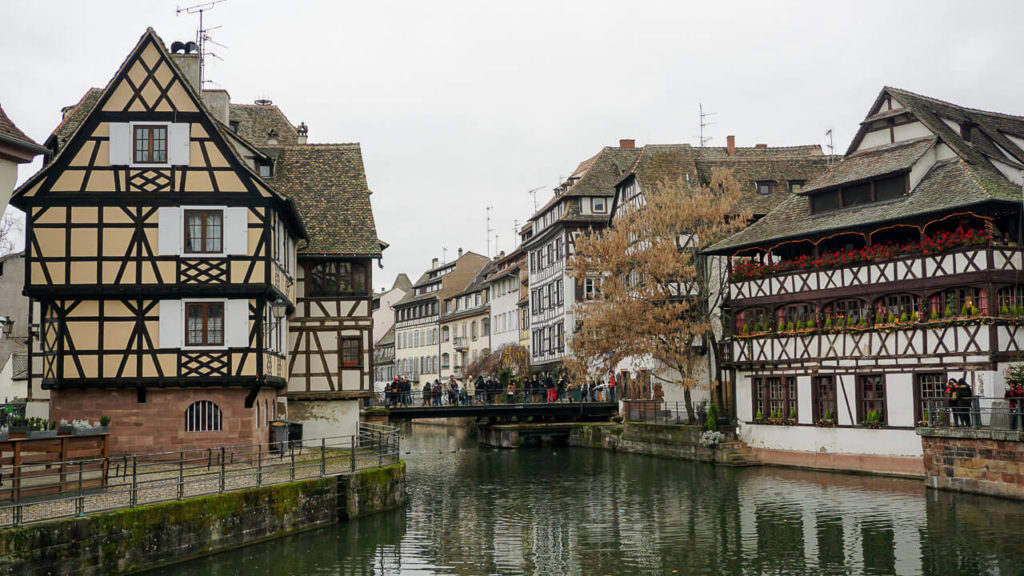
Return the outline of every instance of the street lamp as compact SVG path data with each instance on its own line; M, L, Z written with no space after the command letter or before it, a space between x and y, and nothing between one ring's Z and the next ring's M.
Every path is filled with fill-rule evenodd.
M13 327L15 322L12 317L4 317L2 321L0 321L0 332L5 336L10 336L13 332Z
M287 309L287 303L281 298L279 297L271 304L273 316L278 320L282 319L286 315Z

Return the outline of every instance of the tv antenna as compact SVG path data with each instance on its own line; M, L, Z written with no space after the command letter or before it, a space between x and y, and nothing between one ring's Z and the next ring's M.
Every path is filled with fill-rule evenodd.
M486 221L487 243L487 253L488 259L490 256L490 240L491 234L494 230L491 226L491 211L493 208L493 206L486 206Z
M446 265L446 256L447 248L444 246L442 246L442 259L441 263Z
M716 124L715 122L709 122L708 118L717 114L712 112L704 112L702 103L699 103L699 114L700 118L699 129L699 146L704 147L706 143L710 141L712 137L704 137L704 129L708 126Z
M223 48L228 48L222 44L219 44L210 37L209 32L222 28L219 26L208 28L204 28L204 12L227 0L213 0L208 2L185 7L176 7L176 15L187 14L199 14L199 27L196 33L196 41L200 58L200 87L204 85L206 81L205 76L205 57L209 55L221 60L219 56L206 50L206 43L209 42Z
M536 214L536 212L538 208L537 204L536 193L544 187L542 186L543 187L538 187L528 191L533 197L534 205L534 211Z
M831 168L833 164L834 154L833 133L833 129L829 128L825 134L829 140L827 147L829 150L829 154L827 164Z

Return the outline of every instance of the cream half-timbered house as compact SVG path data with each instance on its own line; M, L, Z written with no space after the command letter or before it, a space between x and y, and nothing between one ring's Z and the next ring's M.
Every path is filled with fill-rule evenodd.
M711 252L731 257L728 306L732 309L731 367L735 370L736 404L741 436L767 459L829 467L868 468L878 471L922 473L921 444L913 429L927 415L930 400L943 404L946 379L965 377L977 397L1002 397L1005 368L1024 348L1022 328L1021 171L1024 166L1024 117L975 110L887 87L877 96L843 160L755 224L712 248Z
M229 132L210 115L196 87L174 60L152 28L145 33L104 90L89 92L90 102L56 145L56 157L15 192L11 203L27 212L25 293L33 300L34 349L31 354L31 393L38 399L49 395L51 420L97 419L110 415L112 452L142 452L265 441L288 377L285 320L278 319L295 307L295 245L306 235L293 203L277 192L237 154Z

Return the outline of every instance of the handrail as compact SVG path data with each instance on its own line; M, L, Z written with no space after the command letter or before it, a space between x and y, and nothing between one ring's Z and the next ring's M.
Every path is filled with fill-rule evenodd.
M1024 398L985 397L974 396L959 401L946 397L931 398L922 400L922 420L917 423L918 427L987 429L992 430L1021 431L1024 427Z
M0 466L0 527L15 526L33 522L95 513L300 480L333 476L394 463L400 459L399 432L396 427L373 424L361 424L356 434L288 442L275 442L117 456L112 457Z

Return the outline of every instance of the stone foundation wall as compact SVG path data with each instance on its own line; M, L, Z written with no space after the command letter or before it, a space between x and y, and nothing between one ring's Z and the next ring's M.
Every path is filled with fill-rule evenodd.
M95 421L104 415L110 416L110 455L137 454L194 449L203 449L229 445L264 443L269 441L269 421L276 418L277 392L271 389L261 389L252 408L245 408L245 398L250 390L241 388L198 388L194 389L147 389L144 402L140 402L136 390L109 390L93 389L64 391L52 390L50 405L50 419L55 421L83 419ZM220 408L222 416L222 430L208 432L185 432L185 412L192 403L201 400L211 401ZM257 402L259 406L260 417L257 421Z
M697 426L634 423L619 424L601 424L577 424L570 434L569 443L574 446L601 448L626 452L729 465L746 465L757 464L754 460L748 457L748 452L740 443L727 441L715 448L700 447L699 440L704 428Z
M322 478L194 498L77 518L47 522L0 530L0 576L64 576L132 573L285 535L405 505L405 462L385 467L361 471L351 475Z
M1024 433L1011 431L999 431L950 428L920 428L917 432L921 437L924 452L924 465L926 473L926 483L928 487L1020 499L1024 499Z

